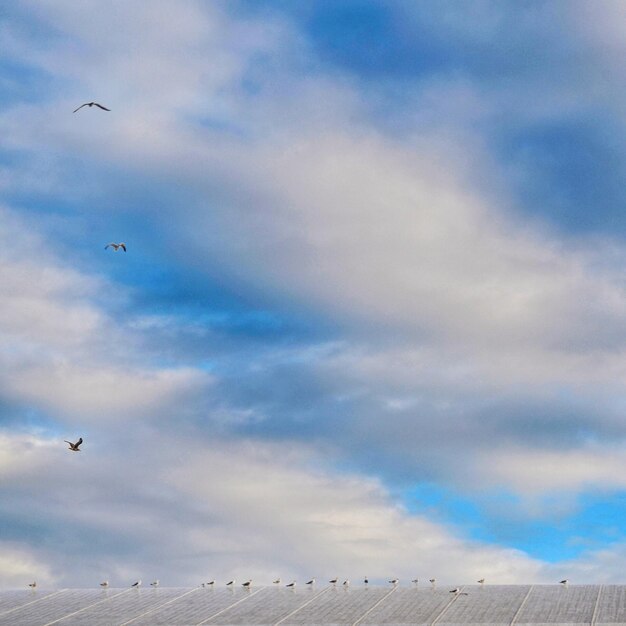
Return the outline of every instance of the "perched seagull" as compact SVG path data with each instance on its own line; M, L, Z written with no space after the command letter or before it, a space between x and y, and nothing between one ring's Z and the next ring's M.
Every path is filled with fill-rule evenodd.
M364 579L364 584L367 585L369 584L369 581L367 575Z
M72 112L76 113L79 110L85 106L91 107L96 106L103 110L107 111L111 110L98 103L94 102L88 102L90 103L85 103L80 106L75 110Z
M34 590L37 586L37 584L35 580L33 583L29 583L28 585L30 588Z
M336 577L328 582L331 584L336 585L338 581L338 577Z
M154 581L149 584L153 587L158 587L160 582L158 579Z
M235 584L236 580L237 579L233 579L227 583L226 582L226 586L233 586Z
M350 586L350 581L348 580L344 580L342 584L345 588L346 587Z
M215 584L215 580L212 580L208 582L205 584L208 586L213 586Z
M436 579L434 578L432 579L430 579L429 581L434 587L436 583Z
M67 440L63 440L69 444L69 449L72 451L76 451L76 452L80 451L79 447L83 442L82 436L77 442L73 443Z
M484 585L485 581L485 579L483 578L477 581L477 582L482 585Z
M250 588L252 580L251 579L242 584L242 586L245 588Z
M560 583L561 584L565 586L567 586L569 582L569 580L567 579L563 579L565 580L561 580Z
M296 582L295 580L290 583L286 585L286 587L291 588L295 588L296 584Z
M126 244L123 242L118 243L112 242L108 244L107 244L104 249L108 249L109 247L113 247L115 251L118 251L121 247L125 253L127 250Z
M414 578L411 582L416 585L419 583L419 579L417 577L415 580Z
M103 588L108 588L109 586L109 582L108 580L100 583L100 586Z
M307 582L306 585L313 586L315 583L315 578L313 578Z
M387 581L391 584L396 585L399 583L399 579L395 578L394 579Z
M457 595L467 595L469 594L465 592L461 592L461 591L460 587L458 587L450 591L450 593L453 593Z
M131 587L137 587L141 586L142 582L140 578L139 580L132 584Z
M274 586L275 585L280 585L281 583L281 578L279 578L273 581Z

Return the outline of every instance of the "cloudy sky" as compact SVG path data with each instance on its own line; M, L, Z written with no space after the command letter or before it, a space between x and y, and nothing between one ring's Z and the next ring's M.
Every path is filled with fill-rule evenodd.
M93 586L105 578L118 585L155 577L167 585L194 585L206 580L324 577L436 578L451 584L490 582L622 582L626 549L626 214L623 197L626 180L626 6L621 2L344 0L120 1L25 0L2 7L0 34L0 586ZM70 453L63 439L85 439L81 453ZM112 111L73 109L93 99ZM109 241L126 241L128 253L103 249Z

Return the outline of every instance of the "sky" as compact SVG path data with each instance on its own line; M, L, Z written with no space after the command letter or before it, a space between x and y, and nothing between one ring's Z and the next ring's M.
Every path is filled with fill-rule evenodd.
M0 22L0 587L94 587L104 578L119 586L156 577L169 586L252 579L257 584L303 578L437 579L448 585L475 583L622 582L626 543L626 310L623 191L626 180L626 6L617 0L528 2L371 0L95 1L27 0L2 6ZM109 110L73 109L94 100ZM79 454L66 449L78 437L85 438ZM127 253L104 245L124 241Z

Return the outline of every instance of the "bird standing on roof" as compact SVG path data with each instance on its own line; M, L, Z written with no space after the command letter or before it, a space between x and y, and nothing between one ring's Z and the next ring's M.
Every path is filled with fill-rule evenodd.
M561 584L565 586L567 586L569 582L569 580L567 579L563 579L565 580L561 580L560 583Z
M364 579L364 581L363 581L366 586L367 584L368 586L369 582L367 575Z
M109 582L110 581L106 580L102 582L101 581L100 586L103 588L108 588L109 586Z
M399 583L399 579L395 578L394 579L387 581L391 584L396 585Z
M485 581L485 579L483 578L477 581L481 586L484 585Z
M37 586L37 585L36 581L33 582L28 584L29 587L34 590Z
M416 578L411 581L411 582L416 585L418 585L419 581L419 580L420 579Z
M338 581L338 577L336 577L328 582L331 584L336 585Z
M153 587L158 587L160 583L160 582L158 579L154 581L149 584Z
M430 579L429 581L433 587L436 585L436 579L434 578Z
M70 445L68 449L69 449L76 452L80 451L79 446L83 443L83 439L82 436L79 440L74 443L71 442L67 440L63 440Z
M315 583L315 578L313 578L309 580L306 584L306 585L313 586Z
M465 592L461 592L461 588L459 587L456 588L451 590L450 589L450 593L453 593L457 595L467 595L469 594Z
M73 111L75 113L82 108L86 106L90 107L96 106L101 109L106 111L110 111L111 110L98 103L94 102L89 102L83 104Z
M280 585L281 583L281 578L278 578L273 581L274 586L275 585Z
M295 588L296 584L296 582L295 580L285 586L288 588Z
M344 588L345 587L349 587L350 586L350 582L347 578L346 580L344 580L342 584Z
M209 586L214 586L215 582L215 580L210 580L212 581L207 582L206 585Z
M234 586L236 579L233 579L226 583L226 586Z
M117 251L121 248L125 253L127 250L126 243L122 242L118 243L112 242L108 244L107 244L104 249L106 250L110 247L114 248L115 251Z
M140 578L139 580L132 584L131 587L131 588L133 587L137 588L141 586L142 582Z
M249 589L251 586L252 580L250 579L242 584L242 587Z

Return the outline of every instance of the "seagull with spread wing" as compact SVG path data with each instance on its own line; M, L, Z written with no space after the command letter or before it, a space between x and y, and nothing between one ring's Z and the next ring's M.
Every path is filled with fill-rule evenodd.
M69 449L72 451L76 451L76 452L80 451L79 446L83 443L83 439L82 436L79 440L74 443L71 442L67 440L63 440L69 444Z
M105 246L105 250L112 246L116 252L121 248L125 253L127 250L126 243L122 242L118 243L112 242Z
M96 102L89 102L83 104L73 111L75 113L82 108L86 106L90 107L96 106L101 109L105 111L109 111L111 110L107 108L100 104Z

